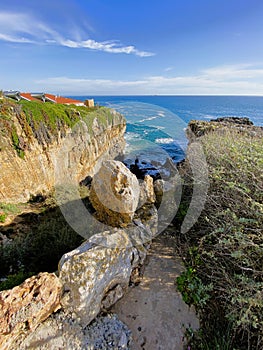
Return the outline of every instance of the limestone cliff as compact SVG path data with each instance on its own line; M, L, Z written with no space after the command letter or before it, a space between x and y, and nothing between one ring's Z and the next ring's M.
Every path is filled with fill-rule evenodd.
M122 152L125 144L123 136L125 131L126 123L122 115L106 108L97 108L91 109L83 107L43 104L37 102L17 103L2 99L0 105L0 202L26 202L32 196L49 192L58 181L55 167L63 160L63 165L76 181L80 181L88 175L92 176L100 166L101 162L107 159L112 159Z

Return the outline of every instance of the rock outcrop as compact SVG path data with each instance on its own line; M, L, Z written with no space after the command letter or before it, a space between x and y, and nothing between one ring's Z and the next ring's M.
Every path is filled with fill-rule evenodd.
M53 344L56 337L60 348L85 349L87 344L91 346L94 341L91 333L87 339L86 328L97 316L102 311L107 311L118 300L122 297L131 284L137 284L141 277L141 269L146 258L148 246L158 231L158 220L157 211L153 203L155 199L153 180L147 175L140 186L136 177L121 163L117 161L105 161L98 172L94 177L91 184L92 202L96 208L98 216L102 218L104 225L108 230L94 234L80 246L71 252L64 254L59 263L59 272L57 277L53 274L43 273L29 279L21 285L10 290L0 293L0 309L2 336L1 340L3 349L7 350L16 348L23 349L35 344L38 348L49 349ZM115 349L128 345L129 339L123 329L114 341ZM94 201L95 190L103 204ZM114 228L108 225L111 217L110 223L119 226ZM53 313L61 307L60 313ZM140 199L141 206L137 207ZM126 227L121 227L124 222Z
M139 201L140 191L139 183L135 175L130 172L123 163L116 161L107 161L102 163L101 167L94 177L92 181L90 195L90 200L96 211L96 215L99 220L111 226L124 226L130 223L133 217Z
M1 166L0 179L0 202L15 203L28 201L31 196L48 193L59 181L60 172L56 170L62 161L64 169L73 180L77 183L84 179L87 175L93 176L104 160L112 159L121 154L125 146L124 135L126 124L124 117L118 113L105 108L101 108L93 112L89 112L85 118L80 117L77 110L73 110L79 120L73 128L57 122L55 135L51 133L50 126L45 126L43 121L36 130L33 120L28 124L25 115L18 109L19 105L11 107L5 119L0 120L0 128L2 132L0 142L0 162ZM8 134L9 129L16 131Z
M151 204L155 203L156 199L155 193L154 190L154 184L153 179L151 176L147 175L144 178L143 182L141 182L140 187L139 208L140 207L145 204Z
M258 134L261 135L263 134L263 127L258 126L254 126L252 121L245 117L222 117L224 118L211 119L211 121L193 120L190 121L186 130L187 137L191 143L193 141L197 138L209 133L220 130L220 132L228 132L231 130L236 130L239 132L247 134L251 136L254 136Z
M146 256L146 251L142 241L140 246L135 246L132 240L133 236L139 243L139 238L150 232L142 223L141 226L132 226L129 231L119 229L115 229L95 235L76 249L64 255L59 264L59 276L64 286L66 293L62 301L63 309L73 315L84 328L94 319L101 309L107 309L119 299L121 298L128 287L131 275L133 270L143 263Z
M62 291L62 284L58 277L54 274L45 273L41 273L36 276L31 277L19 286L13 288L13 289L0 292L0 348L3 350L13 348L12 345L21 334L31 333L42 322L61 307L60 302Z

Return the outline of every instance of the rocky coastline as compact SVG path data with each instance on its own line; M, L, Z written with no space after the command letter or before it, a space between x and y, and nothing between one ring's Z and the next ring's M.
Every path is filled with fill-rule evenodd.
M22 349L37 345L39 349L54 348L59 340L61 348L68 348L72 340L72 349L84 349L99 341L93 333L101 332L101 339L106 337L108 327L109 339L108 348L128 348L132 338L126 326L113 315L96 316L107 311L125 292L130 285L138 283L140 279L141 269L145 260L150 242L157 233L157 213L154 206L155 196L152 177L146 176L142 184L121 162L105 160L114 158L122 153L124 143L125 119L114 111L97 111L91 125L92 134L81 119L78 123L82 128L72 131L66 127L63 135L58 133L51 143L39 144L38 139L28 139L23 125L19 124L21 118L14 106L9 107L8 123L15 125L20 144L26 145L23 157L19 156L7 135L2 141L0 156L4 168L1 172L2 180L1 201L12 203L27 200L35 196L42 201L55 184L50 180L54 175L56 157L62 150L67 152L67 163L65 168L76 183L81 182L90 189L90 200L95 210L97 219L102 221L107 229L106 231L97 231L79 247L63 256L60 261L58 271L54 273L41 272L29 278L19 286L0 292L1 308L1 327L0 345L1 349ZM100 202L98 185L104 183L109 192L106 205ZM113 210L108 210L115 195L119 197ZM2 245L8 245L13 240L8 239L2 234ZM100 113L110 115L104 122L100 122ZM41 168L39 173L30 171L31 168L39 168L41 163ZM14 163L16 173L20 175L18 179L14 172ZM107 179L113 179L110 187ZM91 186L89 181L95 173ZM26 172L28 182L23 178ZM115 188L114 196L110 191ZM95 323L90 324L96 318Z
M45 160L49 162L63 149L63 139L69 140L69 145L78 144L76 148L70 150L65 169L70 173L69 177L86 189L88 194L88 205L87 210L92 209L92 216L100 223L94 225L82 244L61 256L56 273L41 272L29 278L19 286L0 292L0 348L4 350L36 348L41 349L66 348L77 349L132 349L133 339L130 329L115 315L110 312L112 306L127 293L128 289L140 283L146 259L152 240L171 223L171 229L176 235L178 220L173 221L175 213L179 207L175 191L180 192L180 178L178 170L182 173L190 170L183 164L176 165L168 160L161 170L157 165L147 164L140 160L127 164L112 159L123 152L125 121L122 116L110 111L112 118L104 123L100 123L98 117L94 118L91 127L93 131L92 137L88 128L74 134L67 131L64 138L56 139L54 144L35 147L33 141L30 151L35 163L37 158L45 169ZM214 131L222 133L232 128L238 132L254 135L262 132L262 128L255 127L247 120L230 120L225 119L208 122L190 121L187 134L191 144L201 137ZM40 180L41 186L35 190L29 186L26 191L24 179L21 191L18 195L14 191L6 190L10 187L10 180L2 190L0 201L28 200L31 195L45 195L55 184L51 181L42 184L44 174L41 173ZM7 163L11 158L11 164L16 157L16 170L30 160L27 151L25 158L17 160L17 155L11 144L2 154L8 174L11 168ZM54 165L46 178L54 177ZM25 138L23 128L18 128L20 137ZM29 184L33 184L34 175L29 180ZM28 172L33 163L25 169ZM60 150L53 151L54 145ZM83 138L89 142L83 143Z

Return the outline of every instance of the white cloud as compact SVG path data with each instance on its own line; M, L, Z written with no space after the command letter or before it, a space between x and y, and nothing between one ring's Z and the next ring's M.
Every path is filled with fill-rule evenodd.
M231 76L231 79L242 79L244 78L249 79L261 77L263 76L263 68L257 68L252 64L238 64L236 65L225 65L204 70L203 73L204 75L209 77L213 77L217 79L229 79Z
M5 41L7 41L13 43L33 43L33 41L27 38L21 37L17 38L19 37L12 36L7 34L4 34L0 33L0 40Z
M36 82L36 86L40 86L44 90L56 91L61 93L86 95L84 94L145 94L192 94L211 95L215 94L228 95L263 95L263 81L262 83L263 68L259 67L257 68L250 64L248 65L222 66L211 68L204 70L199 74L188 76L176 76L172 77L156 76L152 76L137 80L121 80L87 79L83 79L63 77L56 77L39 80Z
M24 43L54 45L58 45L76 49L79 48L85 48L90 50L101 51L109 53L117 53L132 54L141 57L146 57L153 56L154 53L138 50L135 46L131 45L126 46L121 44L119 41L107 41L99 42L92 39L82 40L78 37L79 35L74 36L79 38L76 40L70 39L59 33L44 23L38 21L33 17L27 14L3 12L0 12L0 40L15 43Z
M137 50L134 46L121 46L120 42L114 41L97 42L94 40L90 39L85 41L62 40L60 42L61 45L73 48L87 48L93 50L102 51L112 53L119 53L134 54L141 57L147 57L152 56L155 54L149 52L141 51Z

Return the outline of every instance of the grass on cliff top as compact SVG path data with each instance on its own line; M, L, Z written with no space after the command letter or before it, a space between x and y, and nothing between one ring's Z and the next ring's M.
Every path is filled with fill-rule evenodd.
M0 135L11 141L10 142L20 158L24 158L25 152L32 141L36 139L40 145L47 145L53 142L59 135L62 137L66 135L66 129L71 128L81 120L85 122L91 135L93 132L93 125L95 117L99 123L105 126L112 124L114 116L108 108L104 107L94 107L90 108L83 106L68 105L48 103L43 103L36 101L23 101L17 102L4 98L0 100ZM15 117L23 130L22 136L19 133L15 121ZM0 145L0 151L5 147Z
M199 139L203 147L208 165L210 186L204 210L194 227L181 238L183 252L187 262L187 271L177 279L180 289L185 300L196 305L201 317L201 331L197 334L191 333L190 342L194 349L244 349L259 350L263 348L263 230L263 144L262 133L252 136L236 130L219 130L207 134ZM191 196L191 181L187 178L184 191L186 204L187 196Z
M58 121L71 128L81 119L85 121L89 128L89 131L92 132L92 124L94 119L96 118L105 125L108 121L112 121L113 116L106 107L94 107L90 108L83 106L68 105L58 104L54 104L49 102L43 103L36 101L26 101L22 100L18 103L22 106L22 109L26 116L28 121L33 120L37 124L43 123L50 127L51 130L55 131L59 126Z

